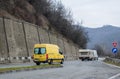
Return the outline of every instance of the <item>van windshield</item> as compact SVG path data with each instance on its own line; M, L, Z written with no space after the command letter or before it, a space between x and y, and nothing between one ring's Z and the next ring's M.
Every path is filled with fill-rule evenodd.
M46 49L44 48L35 48L34 51L35 54L45 54L46 53Z

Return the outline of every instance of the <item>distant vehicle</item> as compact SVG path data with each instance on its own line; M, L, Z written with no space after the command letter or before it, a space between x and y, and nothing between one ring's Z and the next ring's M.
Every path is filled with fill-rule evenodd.
M35 44L34 47L34 55L32 57L33 61L37 64L35 65L40 65L40 63L47 63L52 64L53 62L57 62L61 64L63 64L64 60L64 57L62 52L60 51L58 46L53 44Z
M80 49L79 52L79 59L83 60L81 61L88 60L98 60L97 50L96 52L96 50L84 49Z

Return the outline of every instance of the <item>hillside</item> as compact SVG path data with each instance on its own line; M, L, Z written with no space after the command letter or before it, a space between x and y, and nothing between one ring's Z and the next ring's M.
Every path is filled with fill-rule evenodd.
M12 19L19 19L24 20L31 23L36 24L40 26L42 26L46 28L47 30L48 28L48 25L49 23L46 17L41 14L37 14L35 8L26 0L0 0L0 16L3 17L9 18ZM47 27L45 27L46 25Z
M111 52L112 47L113 49L112 42L116 41L117 43L118 41L118 48L120 48L120 35L119 37L120 32L120 28L118 27L117 27L110 25L105 25L105 26L98 28L86 28L87 33L88 31L88 35L90 39L90 40L87 45L88 48L94 48L95 45L100 45L107 51Z
M78 25L75 27L73 23L74 23L74 20L72 18L71 11L67 10L61 2L59 2L52 0L0 0L0 17L4 17L12 19L19 19L38 25L40 27L42 27L48 30L56 30L54 31L58 32L68 39L73 41L75 43L79 45L79 47L84 48L86 48L86 45L88 41L87 34L86 35L83 29L80 25ZM80 39L85 39L83 40Z

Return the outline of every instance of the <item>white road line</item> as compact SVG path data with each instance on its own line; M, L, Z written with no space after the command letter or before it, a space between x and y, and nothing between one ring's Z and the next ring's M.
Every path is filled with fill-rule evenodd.
M114 79L119 76L120 76L120 73L117 74L107 79Z
M103 62L105 64L112 67L120 68L119 66L114 65ZM120 76L120 73L117 74L107 79L114 79L119 76Z
M120 66L115 66L117 65L110 64L103 62L102 63L112 67L120 68Z

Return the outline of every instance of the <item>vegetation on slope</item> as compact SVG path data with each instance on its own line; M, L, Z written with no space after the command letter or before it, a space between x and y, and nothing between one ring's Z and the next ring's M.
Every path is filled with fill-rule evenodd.
M53 28L67 38L71 40L75 43L79 45L79 47L84 48L85 48L88 41L88 37L87 34L81 26L80 24L75 25L73 20L72 18L71 11L66 9L65 9L64 5L60 2L56 2L55 0L0 0L0 16L8 17L10 18L14 18L15 16L15 18L24 20L28 22L33 23L40 26L46 26L46 25L48 26L48 30L52 30L50 29Z

